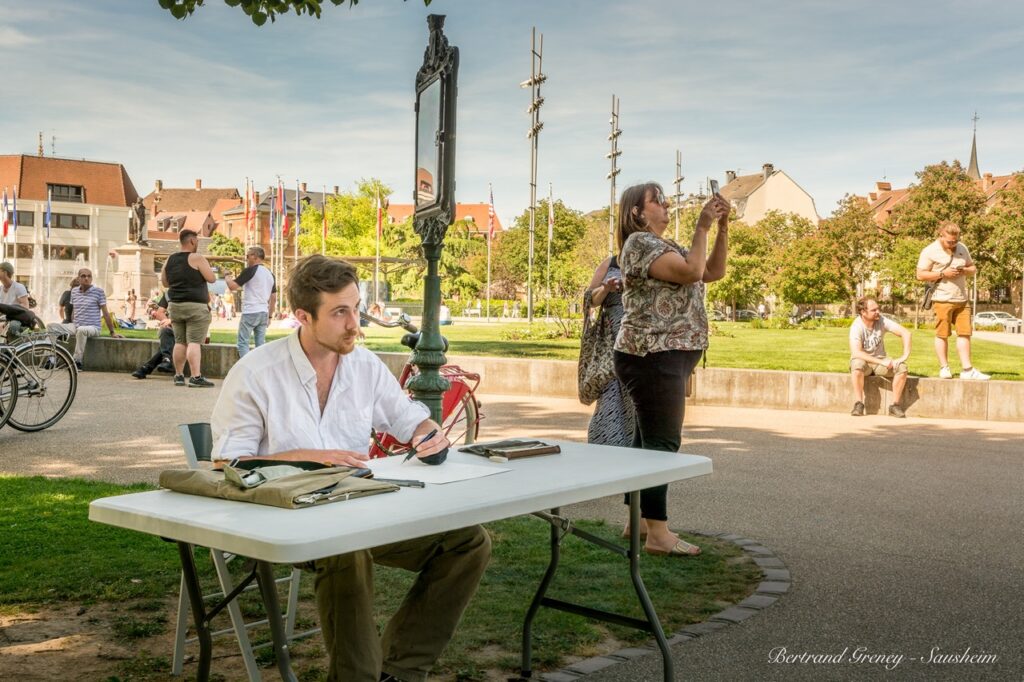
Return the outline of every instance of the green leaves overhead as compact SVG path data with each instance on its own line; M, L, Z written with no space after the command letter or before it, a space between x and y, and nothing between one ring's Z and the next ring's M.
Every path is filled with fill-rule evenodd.
M299 16L305 14L320 19L323 1L319 0L223 0L228 7L240 7L256 26L263 26L268 18L273 22L278 14L286 14L292 10ZM205 4L205 0L158 0L160 7L170 12L173 17L180 20L192 15L197 9ZM334 6L348 4L350 8L356 6L360 0L329 0ZM425 6L429 6L432 0L423 0Z

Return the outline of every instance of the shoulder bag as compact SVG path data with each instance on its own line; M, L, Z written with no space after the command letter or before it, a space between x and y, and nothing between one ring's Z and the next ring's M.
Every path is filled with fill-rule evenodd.
M940 279L925 285L922 302L922 309L929 310L932 308L932 296L941 281L941 276ZM953 256L951 256L949 262L939 272L941 273L950 266L953 260Z
M605 314L603 307L599 307L595 320L591 320L591 293L589 289L584 293L584 317L578 366L578 394L580 402L585 405L589 405L597 399L608 384L614 378L613 355L614 340L610 318Z

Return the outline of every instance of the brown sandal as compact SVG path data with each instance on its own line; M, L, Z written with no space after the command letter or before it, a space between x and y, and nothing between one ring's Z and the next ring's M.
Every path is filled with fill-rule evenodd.
M665 556L688 557L696 556L700 554L701 550L699 546L687 542L680 539L669 551L645 549L648 554L655 556Z

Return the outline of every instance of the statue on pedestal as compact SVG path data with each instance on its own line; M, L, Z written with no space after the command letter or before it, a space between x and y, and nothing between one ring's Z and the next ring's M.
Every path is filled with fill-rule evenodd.
M145 217L145 208L141 198L137 198L130 208L129 225L129 242L138 244L144 246L148 246L146 222Z

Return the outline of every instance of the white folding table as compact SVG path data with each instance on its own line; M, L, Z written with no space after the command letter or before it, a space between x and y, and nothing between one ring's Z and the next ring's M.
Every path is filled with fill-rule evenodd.
M177 542L200 646L197 680L208 680L212 651L209 622L253 577L258 580L267 612L282 680L294 680L272 572L272 564L293 564L531 513L551 523L551 561L526 616L523 633L522 678L531 677L531 623L541 605L652 632L662 652L665 680L672 680L672 662L666 639L639 573L640 534L632 534L629 550L576 528L570 520L559 516L559 507L615 494L630 493L631 528L639 527L639 489L712 473L712 463L707 457L550 440L561 445L562 454L518 459L502 464L491 464L484 458L452 450L448 460L512 469L508 472L442 485L433 485L295 510L248 504L159 490L99 499L90 503L89 520L155 535ZM545 597L545 593L557 569L561 540L568 532L628 557L631 577L647 620L639 620ZM256 560L253 575L213 609L205 609L193 558L192 546L214 548Z

